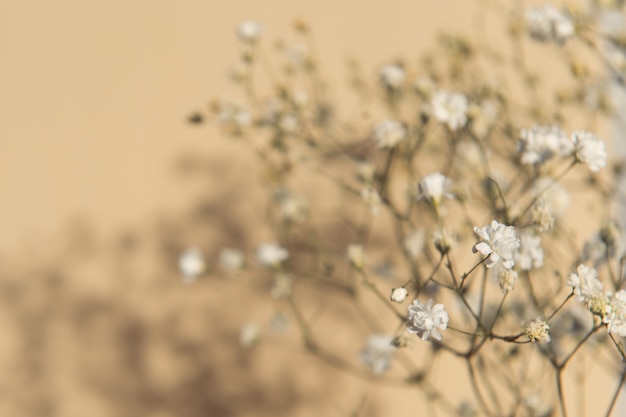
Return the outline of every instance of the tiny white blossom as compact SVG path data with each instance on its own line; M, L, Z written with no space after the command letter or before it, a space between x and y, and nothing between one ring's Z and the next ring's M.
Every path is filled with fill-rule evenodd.
M555 126L539 126L535 125L530 129L522 129L518 144L518 148L522 155L521 158L522 163L538 165L544 163L556 156L566 156L571 154L573 150L573 144L564 131Z
M407 134L406 128L399 122L392 120L385 120L377 125L374 129L373 137L379 148L394 148L398 143L406 138Z
M408 311L409 315L407 331L418 336L425 341L432 337L437 340L442 340L442 335L439 330L446 330L449 319L448 314L445 310L443 304L435 304L434 307L432 298L425 304L421 304L417 298L409 307Z
M431 104L434 117L440 122L446 124L453 132L465 126L467 120L468 102L466 96L460 93L450 93L443 91L439 91L432 97Z
M418 193L419 191L418 199L427 199L433 207L438 208L444 196L445 197L451 199L454 197L450 190L452 184L451 180L440 173L437 172L426 176L418 183Z
M406 237L404 241L404 245L407 251L411 256L416 257L422 253L424 247L425 237L424 231L420 229L421 230L415 230L409 233Z
M456 246L457 242L457 237L446 229L437 229L433 234L433 242L437 250L443 255L447 253Z
M488 257L485 262L486 268L491 268L500 262L506 269L511 269L515 263L514 258L515 251L520 245L520 240L516 235L514 226L507 226L498 222L494 219L491 224L480 228L474 227L475 233L479 235L482 240L474 245L472 249L474 253L479 252L483 255Z
M236 249L228 248L224 248L220 253L219 257L219 261L221 268L228 272L234 272L239 270L243 268L245 263L244 258L242 252Z
M178 262L180 272L184 283L192 283L199 277L206 272L207 265L204 255L200 249L195 246L184 251L180 256Z
M597 136L592 133L584 131L575 131L572 136L572 140L574 147L576 160L584 163L588 165L591 171L596 172L606 166L607 154L605 150L605 146L604 141L600 140Z
M259 23L255 21L251 20L243 20L239 25L237 29L237 35L243 42L254 43L259 39L262 34L264 30L263 26Z
M541 244L541 237L527 231L520 234L520 246L517 251L514 259L520 270L528 270L540 268L543 264L544 254Z
M274 267L278 266L289 257L289 252L276 243L272 242L259 246L257 253L257 258L260 263L265 266Z
M566 285L571 286L578 301L582 302L593 314L601 317L603 321L607 320L611 312L612 308L610 304L609 295L604 292L602 282L598 280L596 269L580 263L577 267L576 273L571 273L566 282Z
M548 205L553 216L557 218L563 216L569 207L570 203L570 197L568 192L562 184L558 183L554 183L552 178L548 177L542 177L536 181L532 188L534 197L543 199L543 204Z
M537 343L550 342L551 338L549 332L550 327L547 322L543 321L541 318L537 318L531 322L525 330L525 334L532 343Z
M408 290L403 287L393 288L390 296L390 300L397 303L401 303L405 301L408 296Z
M518 277L518 273L516 270L512 269L501 268L498 274L498 281L501 288L504 292L509 292L513 290Z
M372 163L365 161L360 161L357 166L357 176L360 181L366 184L371 184L374 182L375 174L375 167Z
M393 337L381 334L374 334L369 337L360 353L360 359L362 363L368 367L377 375L381 375L389 368L395 352L396 348L393 344Z
M386 65L381 68L379 72L380 82L386 87L390 89L397 89L401 87L404 82L405 78L405 72L403 68L398 65Z
M609 317L607 329L609 332L617 334L625 338L626 335L626 290L621 290L610 296L611 313Z
M538 228L540 232L546 232L551 230L554 226L554 222L555 220L553 215L551 206L541 197L533 206L531 211L532 221Z
M560 44L575 34L575 28L573 22L566 16L550 5L547 5L542 7L529 9L526 14L526 22L529 34L533 39L544 42L551 41Z

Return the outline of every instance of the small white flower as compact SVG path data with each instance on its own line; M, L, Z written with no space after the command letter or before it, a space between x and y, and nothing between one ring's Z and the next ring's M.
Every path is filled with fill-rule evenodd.
M394 148L398 143L406 138L407 134L406 128L399 122L392 120L386 120L375 126L373 137L379 148Z
M236 272L244 267L244 257L241 251L236 249L228 248L224 248L220 253L219 257L219 261L221 268L228 272Z
M439 207L441 200L445 197L451 199L455 196L450 191L452 183L451 180L440 173L437 172L426 176L418 183L418 190L419 194L418 199L427 199L435 208Z
M397 89L401 87L404 82L405 78L405 72L403 68L398 65L386 65L380 69L379 74L381 83L387 88L392 89Z
M309 214L309 205L307 199L303 196L291 193L290 191L280 188L279 188L274 191L274 197L279 205L279 214L281 219L289 223L300 223L306 220Z
M206 272L207 267L204 255L200 249L195 246L184 251L179 258L178 264L182 277L184 283L192 283L199 277Z
M355 244L350 244L347 249L347 258L356 269L361 270L364 268L365 260L366 259L363 245Z
M239 340L241 345L245 348L249 348L253 346L259 342L261 337L261 330L257 323L249 322L244 325L241 329L239 336Z
M612 308L610 303L609 294L604 292L602 282L598 280L596 269L583 264L577 265L577 271L569 276L566 282L567 285L572 287L578 301L583 302L586 308L606 322L610 316Z
M367 366L377 375L381 375L389 368L395 352L396 348L392 343L394 338L392 336L380 334L374 334L369 337L360 354L360 359L363 364Z
M548 205L553 216L557 218L563 216L569 207L570 203L570 199L568 191L559 183L553 183L553 179L549 177L542 177L535 182L532 189L534 197L542 198L543 204Z
M408 290L403 287L399 287L392 290L390 297L390 300L397 303L401 303L407 299L408 295Z
M549 5L541 7L529 9L526 14L526 22L529 34L533 39L544 42L551 41L560 44L575 34L575 28L573 22L567 17L556 9Z
M465 126L467 122L468 101L465 95L458 93L450 93L443 91L439 91L432 97L431 104L434 117L440 122L446 124L453 132Z
M592 133L584 131L575 131L572 136L572 140L574 147L576 160L584 163L588 165L591 171L596 172L606 166L607 155L604 142Z
M535 125L530 129L522 129L518 144L518 148L522 155L520 160L525 164L532 164L537 165L542 164L556 156L566 156L571 154L573 150L573 144L564 131L555 126L539 126Z
M532 343L537 343L550 342L551 338L549 332L550 327L547 322L543 321L541 318L537 318L531 322L525 330L525 334Z
M611 313L608 322L607 331L617 334L623 337L626 336L626 290L621 290L610 296Z
M375 217L380 211L381 202L382 200L377 190L372 187L366 187L362 189L361 194L362 199L369 208L371 212Z
M360 181L368 185L374 183L375 173L375 167L372 163L365 161L360 161L357 166L357 176Z
M553 215L551 206L545 202L544 198L540 198L533 206L531 211L532 221L538 228L540 232L546 232L551 230L554 226L554 222L555 220Z
M446 229L437 229L433 234L433 242L437 250L443 255L447 253L455 247L457 243L457 237Z
M264 30L263 26L259 23L255 21L251 20L243 20L239 25L237 29L237 35L243 42L254 43L259 39L262 34Z
M289 257L289 252L276 243L272 242L259 246L257 253L257 258L260 263L265 266L272 267L276 267L278 266Z
M507 226L498 222L494 219L491 224L480 228L474 226L474 230L482 239L480 242L476 243L472 249L474 253L479 252L483 255L488 257L485 262L486 268L491 268L501 261L503 266L507 269L511 269L515 263L514 258L515 251L520 245L520 240L516 235L514 226Z
M541 237L533 234L527 231L520 234L520 246L515 255L515 261L520 270L528 270L540 268L543 264L544 254L541 244Z
M409 307L408 311L409 315L407 331L418 336L425 341L432 337L437 340L442 340L442 335L439 330L446 330L449 319L448 314L445 310L443 304L437 304L433 306L433 300L431 299L425 304L421 304L416 298Z
M287 133L295 133L299 126L299 122L297 118L292 114L283 114L280 118L278 126L282 132Z
M504 292L509 292L513 290L518 277L518 273L516 270L512 269L501 268L498 274L498 281L501 288Z
M421 230L415 230L409 233L404 240L404 244L407 251L411 256L416 257L422 253L424 247L425 237L424 231L420 229Z

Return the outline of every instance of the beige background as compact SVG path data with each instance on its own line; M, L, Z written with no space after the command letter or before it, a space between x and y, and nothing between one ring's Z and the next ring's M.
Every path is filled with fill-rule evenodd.
M468 34L477 28L476 12L484 3L460 0L312 1L279 0L197 1L59 1L6 1L0 3L0 189L2 193L0 232L0 416L109 416L346 415L366 397L371 399L364 415L383 415L393 406L395 416L416 415L416 409L396 405L419 401L414 392L375 387L326 369L297 351L284 352L285 365L273 362L275 351L262 349L252 358L235 348L234 330L250 315L251 294L241 287L235 303L221 303L232 290L232 283L204 283L190 289L180 285L175 267L176 256L187 243L217 248L216 241L235 243L249 232L236 219L254 214L252 189L230 187L250 183L242 176L251 162L238 148L221 140L214 128L190 126L184 122L191 111L205 107L210 99L233 94L225 73L238 56L234 28L245 17L264 22L269 40L287 34L293 18L307 19L315 32L323 71L336 87L346 81L345 58L355 56L371 71L397 57L416 57L442 29ZM254 314L268 316L272 307L256 303ZM192 169L181 169L181 160L192 161ZM491 31L492 19L478 24Z

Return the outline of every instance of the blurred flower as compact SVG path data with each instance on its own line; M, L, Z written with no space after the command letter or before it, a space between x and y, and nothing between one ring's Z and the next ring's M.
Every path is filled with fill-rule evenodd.
M407 299L408 295L408 290L403 287L393 288L390 296L390 300L397 303L401 303Z
M520 240L516 235L514 226L507 226L498 222L494 219L491 224L480 228L474 226L474 230L482 239L480 242L476 243L472 249L474 253L479 252L483 255L488 257L485 262L486 268L491 268L501 261L503 266L508 269L512 268L515 262L514 257L515 251L520 245Z
M571 274L566 281L566 285L571 286L578 301L582 302L593 314L601 317L603 321L607 320L608 316L611 312L611 307L608 295L604 292L602 282L598 280L596 269L580 263L577 267L576 272Z
M184 283L193 283L195 280L206 272L207 267L204 255L200 249L195 246L184 251L179 258L178 265L179 265L179 269L182 275L182 279Z
M501 288L504 292L509 292L513 290L518 277L518 272L512 269L501 268L498 274L498 281Z
M607 329L609 332L617 334L623 337L626 336L626 290L621 290L610 296L611 312L609 316Z
M425 304L421 304L418 299L414 299L408 310L409 315L407 331L418 336L425 341L432 337L437 340L442 340L442 334L438 331L447 329L449 319L448 314L445 310L443 304L437 304L433 306L433 300L431 299Z
M237 35L243 42L254 43L259 39L262 34L264 30L263 26L259 23L255 21L251 20L243 20L239 25L237 29Z
M289 274L283 273L277 273L274 277L274 281L272 287L270 291L271 296L275 299L280 299L285 298L291 295L291 291L292 287L293 279Z
M456 236L447 230L445 229L437 229L433 234L433 241L436 248L442 256L446 254L456 246L457 240Z
M224 248L220 253L219 258L219 262L222 269L228 272L236 272L244 267L244 257L241 251L236 249L228 248Z
M368 338L365 345L361 351L360 356L361 362L368 367L377 375L383 374L390 366L396 347L392 344L393 340L392 336L380 334L374 334Z
M535 182L532 188L533 194L535 198L541 198L544 204L550 207L550 210L553 216L557 218L563 216L569 207L570 203L570 199L568 191L560 183L556 182L550 177L542 177Z
M379 148L392 148L396 146L396 144L405 139L407 134L406 128L399 122L392 120L386 120L375 126L373 137Z
M376 216L380 212L381 199L380 195L377 190L372 187L366 187L362 189L361 194L362 199L369 208L372 214Z
M575 34L575 28L573 23L570 19L553 7L549 5L544 6L527 10L526 15L526 23L529 34L533 39L544 42L552 41L558 44L562 44L566 40Z
M573 133L572 138L575 150L575 156L577 161L582 162L588 165L591 171L596 172L606 166L607 155L604 142L592 133L584 131L577 131Z
M543 321L541 318L537 318L531 322L525 330L525 334L532 343L537 343L550 342L551 338L549 332L550 327L547 322Z
M347 257L350 262L356 269L361 270L364 268L365 258L365 254L363 246L358 244L350 244L347 249Z
M424 231L420 229L421 230L415 230L409 233L406 237L404 241L404 245L407 251L411 256L416 257L422 253L424 247L425 237Z
M375 174L375 169L374 165L369 162L365 161L359 161L357 167L357 176L359 180L366 184L371 184L374 182Z
M257 251L257 258L260 263L265 266L272 267L277 267L284 261L289 257L289 252L274 242L260 245Z
M380 69L379 74L381 83L388 89L397 89L401 87L404 82L405 78L405 72L403 68L398 65L386 65Z
M439 91L432 97L431 104L434 117L440 122L446 124L453 132L460 128L464 127L467 121L468 101L465 95L458 93L450 93L443 91Z
M452 183L451 180L440 173L437 172L426 176L419 182L418 187L419 194L418 199L427 199L432 206L437 210L444 196L445 197L451 199L455 197L450 191Z
M533 234L533 232L525 231L520 234L520 245L514 257L516 263L521 270L528 270L540 268L543 265L544 253L541 243L541 237Z
M573 150L573 144L564 131L555 126L540 126L536 125L529 129L522 129L518 144L518 148L522 155L521 158L522 163L538 165L544 163L556 156L566 156L571 154Z
M242 327L239 335L239 339L241 346L245 348L249 348L253 346L259 342L261 337L261 330L257 323L249 322Z
M546 232L551 230L554 226L554 217L552 214L552 210L549 204L547 204L543 198L539 198L533 206L531 210L532 221L538 228L540 232Z

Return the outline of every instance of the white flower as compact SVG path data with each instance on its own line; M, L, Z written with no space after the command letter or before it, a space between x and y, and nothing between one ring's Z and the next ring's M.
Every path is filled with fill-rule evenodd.
M361 194L362 199L369 208L372 214L376 216L380 212L381 199L380 195L377 190L372 187L366 187L362 189Z
M543 204L548 205L553 216L557 218L563 216L567 210L570 204L570 199L568 191L559 183L554 183L552 178L548 177L543 177L536 181L532 189L534 197L543 199Z
M501 288L504 292L509 292L513 290L518 277L518 272L512 269L501 268L498 274L498 281Z
M541 244L541 237L535 235L527 231L520 235L520 246L515 255L515 262L521 270L528 270L540 268L543 264L544 253Z
M427 199L436 209L440 204L443 197L451 199L454 197L450 190L452 184L451 180L440 173L437 172L426 176L419 182L418 187L419 194L418 199Z
M280 188L279 188L274 191L274 197L279 205L279 216L285 221L291 223L300 223L307 219L309 212L309 205L307 199L303 196L291 193L290 191Z
M610 296L611 312L607 328L609 332L617 334L623 337L626 336L626 290L621 290Z
M402 303L408 296L408 290L403 287L393 288L390 296L390 300L397 303Z
M244 264L244 257L241 251L236 249L228 248L224 248L220 253L219 257L219 261L220 265L225 271L230 272L234 272L239 270L243 268Z
M571 154L574 146L564 131L555 126L539 126L535 125L530 129L522 129L518 144L518 148L522 155L521 160L523 164L542 164L556 156L566 156Z
M448 125L451 130L455 131L465 126L467 119L468 102L466 96L460 93L450 93L443 91L439 91L432 97L431 104L434 117L440 122Z
M374 180L375 176L375 167L372 163L365 161L360 161L357 166L357 176L359 180L366 184L372 184Z
M422 253L424 246L425 238L424 231L420 229L421 230L415 230L409 233L406 237L404 241L404 245L407 251L411 256L416 257Z
M263 26L259 23L255 21L251 20L243 20L239 25L237 29L237 34L240 39L245 42L251 43L255 43L259 39L262 34L264 30Z
M347 258L356 269L361 270L364 268L365 261L365 257L364 246L356 244L350 244L347 249Z
M596 172L606 166L607 155L604 142L592 133L584 131L575 131L572 136L572 141L574 145L576 160L584 163L588 165L591 171Z
M446 229L437 229L433 234L433 242L437 250L443 255L447 253L456 246L457 241L457 237Z
M379 74L381 82L384 86L390 89L397 89L401 87L404 82L405 78L405 72L403 68L398 65L386 65L380 69Z
M392 343L394 338L392 336L380 334L374 334L369 337L360 354L360 358L361 362L370 368L375 374L379 375L385 372L389 368L395 352L396 348Z
M373 137L379 148L392 148L396 146L396 144L405 139L407 134L406 128L399 122L392 120L386 120L375 126Z
M541 318L537 318L531 322L525 330L525 334L532 343L550 342L551 338L549 332L550 327L547 322L543 321Z
M278 123L278 127L285 133L292 133L296 132L299 126L299 122L296 116L292 114L285 114L280 117L280 119Z
M533 8L528 10L526 14L526 22L529 34L533 39L544 42L552 41L558 44L562 43L567 39L573 36L575 32L575 28L573 23L570 19L550 5L547 5L540 8Z
M449 319L448 314L445 310L443 304L437 304L433 306L433 300L431 299L425 304L421 304L416 298L409 307L408 312L409 314L407 332L418 335L423 341L428 340L431 336L437 340L442 340L442 335L439 330L446 330Z
M253 346L259 342L261 337L261 330L257 323L249 322L244 325L241 329L239 336L239 340L241 345L245 348L249 348Z
M514 226L507 226L498 222L494 219L491 224L480 228L474 226L474 230L483 240L476 243L472 249L474 253L479 252L483 255L488 257L485 262L486 268L491 268L500 261L505 268L511 269L515 263L514 258L515 251L520 245L520 240L516 235Z
M540 232L546 232L551 230L554 226L554 222L555 220L553 215L551 206L547 204L543 198L539 198L533 206L531 211L532 221L538 228Z
M205 272L207 267L204 255L200 249L195 247L193 247L184 251L179 258L178 265L179 265L179 269L182 275L183 282L188 283L192 283Z
M602 282L598 280L596 269L582 264L577 266L577 271L569 276L566 282L567 285L572 287L576 296L577 300L583 302L586 308L590 310L593 314L601 317L603 321L607 320L611 312L612 308L610 304L609 295L604 292Z
M289 257L289 252L274 242L260 245L257 251L257 258L260 263L265 266L274 267L278 266Z

